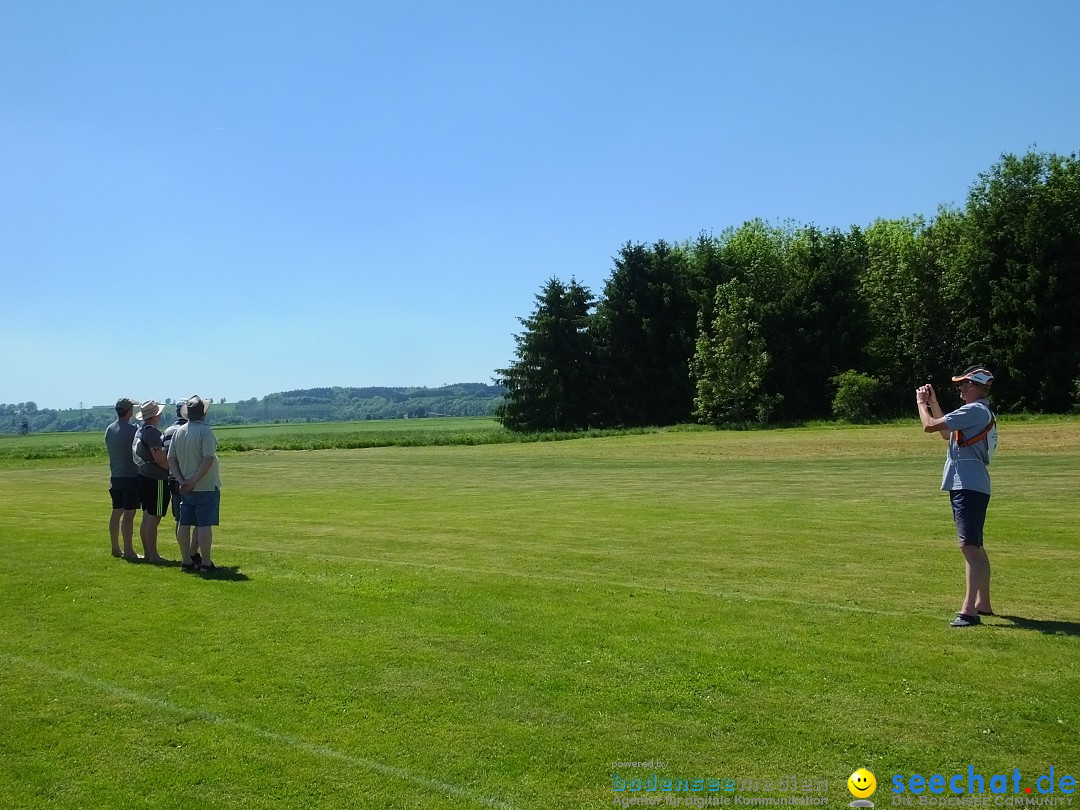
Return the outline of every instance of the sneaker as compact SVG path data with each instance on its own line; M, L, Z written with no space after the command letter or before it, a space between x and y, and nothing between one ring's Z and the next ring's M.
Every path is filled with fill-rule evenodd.
M981 621L978 615L973 615L958 613L956 617L950 622L950 626L955 627L966 627L975 626L981 624Z

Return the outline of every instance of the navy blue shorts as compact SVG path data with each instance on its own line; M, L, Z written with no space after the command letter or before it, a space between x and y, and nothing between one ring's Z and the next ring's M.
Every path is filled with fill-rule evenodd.
M185 526L207 527L219 525L220 489L216 489L212 491L201 491L189 492L181 495L180 515L179 524Z
M127 511L137 510L140 506L140 497L138 485L138 476L133 477L110 477L110 492L113 509L121 509Z
M990 495L982 492L971 490L951 490L950 497L954 520L956 527L959 546L966 546L983 547L983 531Z

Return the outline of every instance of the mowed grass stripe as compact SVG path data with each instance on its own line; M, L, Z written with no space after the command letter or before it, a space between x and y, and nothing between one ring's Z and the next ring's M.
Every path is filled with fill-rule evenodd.
M276 549L272 552L264 547L232 546L238 551L264 555L273 553L315 556L318 560L331 561L339 565L354 566L358 563L372 565L377 569L381 566L400 566L423 569L435 569L441 572L486 577L507 577L544 582L556 582L590 588L621 588L631 590L648 590L694 594L728 600L769 601L824 609L874 613L899 616L910 616L915 614L897 610L886 610L787 598L780 596L751 596L739 593L700 589L674 585L654 585L605 579L583 579L551 574L535 574L507 568L497 568L467 567L383 557L379 558ZM940 619L940 613L922 613L924 618Z
M935 491L943 452L940 442L887 428L876 431L791 431L788 452L772 433L757 445L749 434L669 434L544 445L231 455L223 459L225 522L219 533L218 563L239 566L246 581L213 581L105 558L106 484L92 467L0 470L0 525L8 564L0 568L0 617L10 631L9 654L118 685L139 678L139 692L368 760L383 762L522 807L610 805L609 763L661 757L681 776L818 775L839 786L859 763L879 773L964 771L974 755L985 772L1038 772L1074 760L1078 689L1075 574L1080 544L1072 519L1078 456L1011 435L1013 454L998 457L989 531L998 610L1040 623L1023 626L1001 618L971 634L944 626L960 599L960 567L944 495ZM88 724L73 707L61 724L69 738L132 752L123 723ZM46 696L25 683L2 709L49 705ZM401 789L358 806L419 806L416 790ZM239 777L233 791L253 806L267 795L258 779ZM371 779L339 772L334 791L369 790ZM15 754L36 725L22 722L2 745ZM305 782L301 757L267 755ZM24 521L14 502L49 518ZM131 719L153 731L154 719Z
M308 491L260 494L269 503L286 497L293 503L289 515L259 530L273 541L258 547L324 550L355 547L422 562L432 559L459 564L480 554L522 573L554 568L564 576L625 579L628 573L643 584L747 593L773 588L775 573L803 588L833 591L844 583L846 599L874 598L878 609L910 608L888 586L906 586L922 600L928 591L955 589L957 560L948 553L954 541L946 496L936 490L940 461L936 452L932 460L898 462L746 461L698 464L696 470L681 461L655 471L577 468L518 470L515 454L508 465L473 466L471 480L457 479L456 464L447 469L440 454L427 458L423 481L403 483L373 460L354 458L334 461L331 477L362 480L356 509L347 502L334 523L326 522L317 505L307 509ZM998 490L991 517L991 547L1003 563L1018 548L1049 558L1076 553L1059 541L1072 531L1071 514L1044 505L1045 486L1013 487L1036 478L1013 461L995 472ZM1052 589L1046 607L1056 610L1069 603L1067 590ZM882 566L889 572L889 583L867 583ZM1029 585L1022 565L1015 568L1021 588ZM327 484L314 474L307 481L316 490ZM1009 586L1009 567L1003 565L1001 585ZM926 589L924 577L945 576ZM925 564L926 556L943 564L940 570Z
M191 717L212 725L226 727L260 738L268 743L298 750L311 755L336 761L349 766L373 771L402 781L414 783L436 794L453 797L475 805L511 810L511 806L497 799L474 795L456 786L444 783L383 763L351 756L323 745L315 745L301 739L256 727L200 709L175 705L170 702L77 673L56 669L0 650L0 657L14 665L42 673L53 678L77 682L128 702L143 704L162 712Z

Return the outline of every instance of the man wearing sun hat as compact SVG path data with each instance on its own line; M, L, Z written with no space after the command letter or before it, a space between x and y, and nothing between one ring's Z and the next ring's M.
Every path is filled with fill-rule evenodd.
M133 460L131 448L136 428L131 422L135 404L134 400L124 397L118 400L115 406L117 419L109 425L105 433L105 439L110 461L110 492L112 507L109 528L113 556L133 560L139 559L132 545L134 515L140 503L137 486L138 468ZM123 552L119 543L121 535L123 539Z
M161 432L158 427L163 409L161 405L152 399L142 403L136 418L142 421L133 440L132 450L135 461L139 464L138 486L143 515L140 527L140 537L144 551L144 559L149 562L161 562L157 547L158 525L169 509L170 494L168 486L169 467Z
M954 627L970 627L981 623L980 616L993 615L990 598L990 563L983 544L983 530L991 489L988 467L997 446L996 419L986 400L986 394L995 377L985 366L972 366L951 379L957 384L963 406L943 415L932 385L924 385L916 391L917 405L924 432L940 434L949 443L941 488L949 493L960 547L965 559L966 581L965 597L960 611L950 624Z
M171 472L179 484L181 503L177 540L182 554L182 570L189 571L194 569L190 547L193 528L201 557L199 571L212 571L215 567L211 558L212 529L219 524L220 492L220 481L216 451L216 438L204 418L211 402L196 395L183 402L180 415L189 421L176 429L168 451L168 459Z

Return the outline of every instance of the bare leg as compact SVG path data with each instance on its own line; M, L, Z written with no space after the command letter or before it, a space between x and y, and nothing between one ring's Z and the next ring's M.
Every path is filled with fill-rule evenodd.
M980 577L976 583L975 604L976 610L986 614L992 613L990 594L990 579L991 571L988 556L984 547L979 547L978 550L980 552L981 564L979 569Z
M109 524L109 528L112 550L112 556L117 557L123 556L119 543L121 518L124 512L122 509L112 509Z
M177 540L182 557L182 563L185 565L191 565L190 549L191 541L191 533L192 527L187 525L177 524Z
M137 560L138 556L133 547L134 518L136 510L123 510L120 523L120 531L123 541L123 555L126 559Z
M213 564L211 558L212 530L212 526L198 527L196 533L201 560L201 564L205 566Z
M161 516L155 516L144 511L140 525L140 538L143 546L145 559L154 562L160 561L160 558L157 547L158 533L158 527L161 520Z
M977 609L989 610L989 562L987 556L982 548L974 546L962 546L961 549L965 559L965 579L966 585L965 598L960 612L967 615L976 615ZM986 607L981 607L985 603Z

